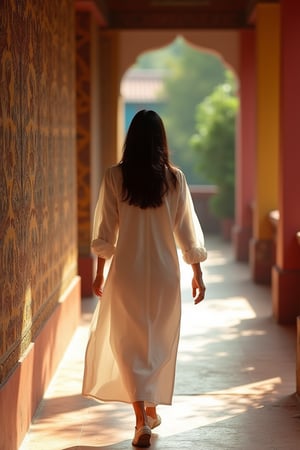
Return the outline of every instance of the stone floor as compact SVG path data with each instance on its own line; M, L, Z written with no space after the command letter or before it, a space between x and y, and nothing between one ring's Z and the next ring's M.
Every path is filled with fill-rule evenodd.
M182 263L182 290L183 302L182 325L173 405L158 407L163 423L152 435L152 450L172 449L205 450L300 450L300 408L295 395L295 362L296 328L277 326L272 317L270 290L267 286L255 286L250 279L248 265L235 262L229 245L216 238L207 238L209 259L203 266L207 291L206 301L197 306L193 305L190 290L190 268ZM22 445L21 450L119 450L132 449L131 443L134 425L134 417L130 405L114 403L102 404L80 397L84 354L91 315L97 299L84 299L82 321L38 410L31 428Z

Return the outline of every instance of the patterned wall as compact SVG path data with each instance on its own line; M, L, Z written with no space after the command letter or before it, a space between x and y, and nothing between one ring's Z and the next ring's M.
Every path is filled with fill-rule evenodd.
M91 175L91 92L92 88L91 83L91 47L92 43L91 28L91 16L90 12L78 11L76 15L76 79L77 103L76 107L77 111L77 165L78 187L78 234L79 252L80 256L86 256L90 255L91 221L91 207L90 203L91 195L90 181Z
M77 223L76 184L75 115L75 52L73 0L1 0L0 5L0 168L0 383L4 381L15 366L19 358L34 338L55 307L61 294L77 272Z

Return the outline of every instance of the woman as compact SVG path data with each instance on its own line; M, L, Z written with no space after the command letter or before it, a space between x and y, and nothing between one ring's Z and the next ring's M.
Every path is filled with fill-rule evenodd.
M93 285L94 293L102 298L95 312L91 327L91 333L86 352L83 395L103 401L118 401L132 403L136 418L136 426L132 445L146 447L150 446L151 429L159 425L161 420L155 409L157 404L171 404L173 392L181 313L179 265L176 246L182 249L184 259L192 268L192 290L195 304L203 300L205 292L200 265L206 258L203 234L195 213L189 191L183 173L170 164L165 130L161 118L153 111L142 110L137 113L131 123L125 140L123 158L119 164L108 169L105 174L95 212L94 227L91 248L98 258L96 275ZM104 289L104 279L103 272L105 261L113 256Z

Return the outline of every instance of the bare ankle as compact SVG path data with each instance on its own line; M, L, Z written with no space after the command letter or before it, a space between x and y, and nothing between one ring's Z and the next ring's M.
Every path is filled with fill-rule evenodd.
M146 407L146 415L152 417L154 419L158 418L157 417L156 407Z
M147 416L144 407L144 402L134 402L133 405L135 413L136 419L136 428L138 429L146 425L147 425Z

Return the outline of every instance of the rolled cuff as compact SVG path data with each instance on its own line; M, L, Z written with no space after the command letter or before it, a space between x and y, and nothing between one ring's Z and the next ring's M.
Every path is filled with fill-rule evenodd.
M186 263L191 264L192 264L205 261L207 258L207 252L205 248L201 247L197 248L192 248L188 250L182 251L183 258Z
M91 250L93 254L104 259L109 259L114 255L115 251L115 246L99 238L97 239L92 240L91 246Z

